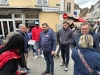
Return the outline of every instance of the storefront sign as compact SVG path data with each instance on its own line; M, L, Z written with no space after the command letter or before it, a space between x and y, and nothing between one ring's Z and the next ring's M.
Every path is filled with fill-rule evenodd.
M23 8L25 9L13 8L0 8L0 13L37 13L41 11L43 10L41 9L31 9Z
M59 8L54 8L46 7L42 7L42 11L45 12L58 12L59 10Z

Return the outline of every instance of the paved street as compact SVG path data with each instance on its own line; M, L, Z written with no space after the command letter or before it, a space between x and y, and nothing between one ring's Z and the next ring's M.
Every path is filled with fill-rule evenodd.
M36 54L32 54L32 52L29 52L28 65L29 68L31 68L31 75L41 75L41 73L45 70L45 66L46 64L44 58L40 57L36 59L34 59L35 55ZM73 75L73 63L72 59L70 59L69 66L69 70L68 71L64 71L64 66L60 66L61 62L62 62L61 57L59 58L55 57L54 60L55 66L54 71L55 69L54 73L55 71L55 75ZM48 73L47 75L49 75Z

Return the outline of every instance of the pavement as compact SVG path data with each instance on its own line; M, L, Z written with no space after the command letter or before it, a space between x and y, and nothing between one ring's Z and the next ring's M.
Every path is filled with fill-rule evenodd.
M31 70L30 70L31 73L30 75L41 75L42 72L45 71L46 68L46 62L45 62L45 59L43 57L40 57L40 56L37 59L34 59L35 56L35 54L33 53L32 50L29 52L29 57L28 57L28 68L31 68ZM54 75L73 75L73 60L70 58L69 64L68 67L69 68L68 71L66 71L64 70L64 66L60 66L61 63L62 63L62 59L61 59L61 56L58 58L58 57L54 57ZM46 75L50 75L50 74L46 74ZM57 48L58 49L58 48ZM57 51L57 50L56 50ZM71 51L71 50L70 51ZM70 52L71 53L71 52ZM61 54L60 54L61 55ZM71 55L71 54L70 54Z

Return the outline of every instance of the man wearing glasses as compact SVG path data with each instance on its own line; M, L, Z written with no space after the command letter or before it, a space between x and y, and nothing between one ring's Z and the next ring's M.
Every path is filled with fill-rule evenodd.
M80 32L75 34L73 37L73 39L70 44L71 44L71 48L81 49L80 48L79 43L79 39L81 35L85 34L89 34L92 35L93 39L93 47L95 50L95 51L99 53L99 40L97 34L93 33L89 28L90 28L90 24L88 22L84 22L83 24L82 22L80 29L81 27L81 31Z

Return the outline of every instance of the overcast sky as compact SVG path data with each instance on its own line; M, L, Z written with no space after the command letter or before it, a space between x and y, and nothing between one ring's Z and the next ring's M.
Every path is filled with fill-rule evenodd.
M93 5L99 0L75 0L75 3L79 5L80 9L81 8L89 7L90 9L91 5Z

